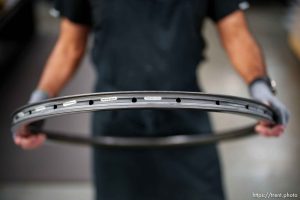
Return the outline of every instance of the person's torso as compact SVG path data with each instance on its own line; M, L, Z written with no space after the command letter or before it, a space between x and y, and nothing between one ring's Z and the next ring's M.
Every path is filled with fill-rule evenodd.
M193 91L198 90L196 78L196 67L203 57L202 53L205 45L200 32L207 10L207 1L189 0L90 0L91 4L94 34L93 61L95 65L98 76L98 80L96 90L101 91L124 90L184 90Z

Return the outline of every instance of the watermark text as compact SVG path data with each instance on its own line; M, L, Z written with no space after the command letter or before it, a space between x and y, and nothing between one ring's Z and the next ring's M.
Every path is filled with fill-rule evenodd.
M253 198L262 199L278 198L280 199L297 198L297 200L300 196L296 193L287 193L289 192L283 193L275 193L269 192L261 193L257 193L253 192L252 195Z

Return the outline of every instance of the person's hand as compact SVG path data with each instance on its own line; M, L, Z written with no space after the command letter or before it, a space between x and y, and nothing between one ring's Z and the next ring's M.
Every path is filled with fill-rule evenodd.
M278 124L272 124L265 121L262 121L257 124L255 128L256 132L264 136L271 136L276 137L280 136L284 132L288 122L289 118L289 112L285 105L281 102L280 103L279 99L274 96L270 88L266 82L262 80L258 80L251 84L249 90L250 88L250 93L253 98L270 106L275 110L278 116Z
M33 133L30 128L38 128L38 129L42 127L44 122L42 121L37 121L39 122L34 122L34 124L22 126L14 133L14 143L24 149L34 149L39 147L42 146L46 139L46 138L45 134L39 133ZM38 89L32 93L30 98L29 103L33 103L44 100L49 98L49 97L48 93L42 90Z
M28 126L23 126L17 130L15 134L14 132L14 140L15 144L19 146L24 149L34 149L40 147L45 142L46 138L47 137L43 134L39 133L39 134L32 134Z

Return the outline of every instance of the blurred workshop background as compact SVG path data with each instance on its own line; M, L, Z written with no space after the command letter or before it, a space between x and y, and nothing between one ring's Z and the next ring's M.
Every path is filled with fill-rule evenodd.
M30 200L41 199L45 200L92 199L93 194L90 158L90 149L86 147L48 143L41 148L33 151L23 151L14 145L10 131L10 115L14 109L26 103L30 94L36 85L48 55L52 48L57 37L59 26L59 19L55 18L56 13L52 8L52 1L10 0L0 0L0 138L0 200ZM224 142L218 145L220 151L226 192L229 200L252 199L252 193L268 192L279 193L296 193L300 196L300 155L300 120L300 95L299 91L300 81L300 5L299 1L258 1L250 1L251 7L246 13L253 32L263 49L271 77L277 81L280 99L288 106L291 112L291 120L286 132L282 137L269 139L257 136ZM234 95L248 97L247 87L234 71L220 45L217 34L212 22L208 20L205 27L205 34L208 41L208 48L206 52L208 60L203 64L200 76L206 92ZM77 74L60 95L87 93L91 91L94 79L94 75L89 56L89 50L86 55ZM49 120L46 125L49 129L88 134L90 114L82 114ZM238 116L211 114L216 131L227 129L251 123L249 119ZM222 79L215 79L215 73L222 74Z

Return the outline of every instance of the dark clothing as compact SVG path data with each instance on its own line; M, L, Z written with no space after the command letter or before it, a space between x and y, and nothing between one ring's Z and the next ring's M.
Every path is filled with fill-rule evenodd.
M220 200L224 199L222 187L220 169L217 152L214 145L209 145L201 147L152 150L108 150L94 149L94 155L95 165L94 170L96 187L96 191L99 200L184 200ZM211 132L209 119L206 114L193 111L158 111L145 110L141 111L124 111L120 112L114 111L94 115L93 122L94 125L93 130L95 135L101 133L106 135L147 136L154 136L173 135L174 133L189 134L207 133Z
M57 0L56 6L62 15L76 23L87 25L93 27L94 37L94 43L92 57L98 77L94 91L153 90L199 91L196 78L196 67L203 58L205 43L200 32L205 17L209 17L216 22L239 8L239 0L113 0ZM167 199L178 200L215 200L224 199L222 189L217 151L214 145L200 147L165 150L106 150L94 149L95 177L97 196L99 200L163 200ZM181 133L198 134L211 132L210 122L206 113L189 111L157 111L146 110L142 111L119 111L95 113L93 120L93 135L157 136Z
M225 16L238 9L238 0L128 0L124 1L120 0L57 0L56 7L60 10L62 15L77 23L89 25L93 26L94 38L94 43L92 56L98 76L98 80L96 86L96 91L133 90L175 90L198 91L195 72L197 64L203 59L203 52L205 45L203 38L200 32L202 28L204 17L209 17L216 21L220 20Z

